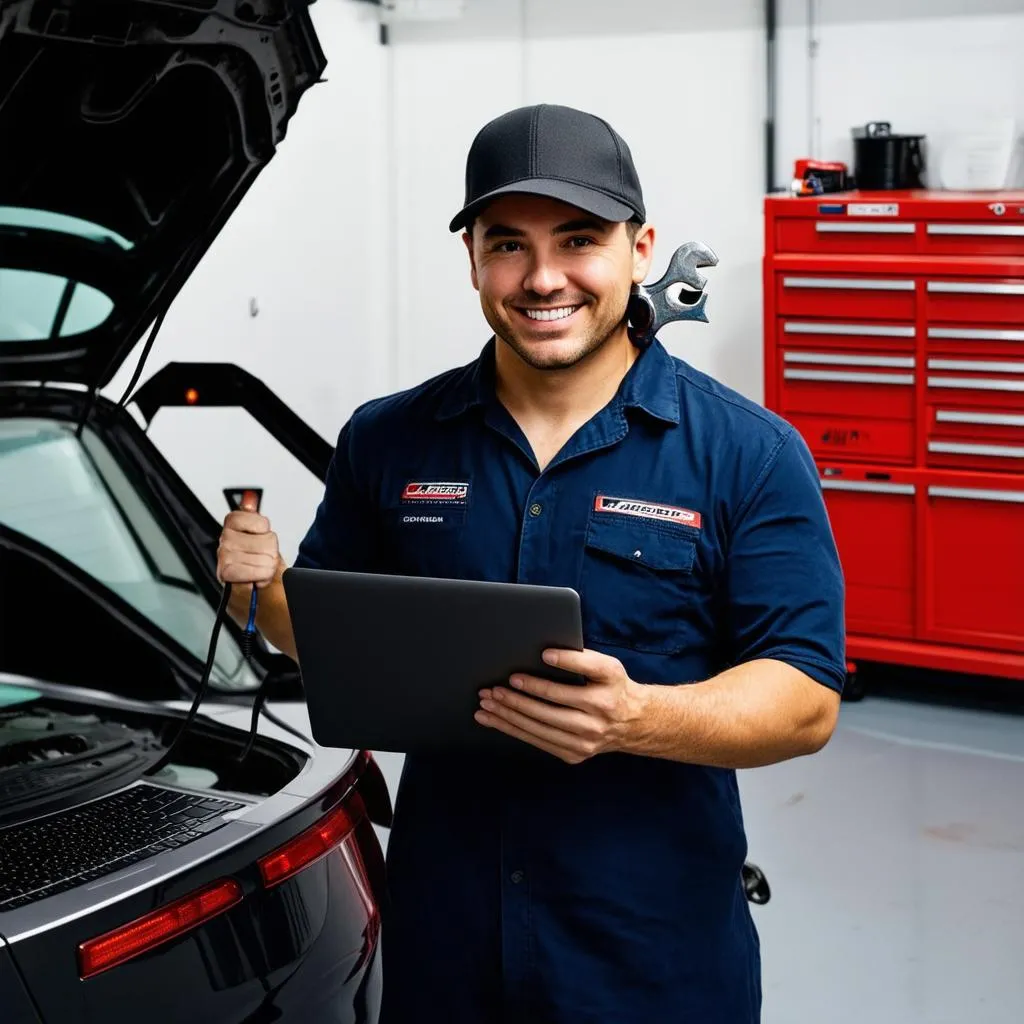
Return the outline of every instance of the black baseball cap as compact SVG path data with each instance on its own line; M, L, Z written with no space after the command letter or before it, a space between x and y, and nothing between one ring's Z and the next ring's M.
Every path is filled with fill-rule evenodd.
M467 157L465 206L450 223L452 233L467 227L489 202L504 194L523 193L558 199L608 221L647 220L642 191L629 147L607 122L594 115L565 106L543 104L515 109L486 124L475 137Z

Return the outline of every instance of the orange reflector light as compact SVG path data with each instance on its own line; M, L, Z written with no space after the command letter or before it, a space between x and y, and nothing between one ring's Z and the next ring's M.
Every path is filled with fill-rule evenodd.
M243 894L240 885L232 880L224 880L183 898L124 926L81 944L78 951L81 978L86 979L127 961L190 930L218 915L241 901Z
M198 390L194 388L188 388L185 393L185 400L187 404L192 405L197 404L200 396Z
M269 887L280 883L321 858L339 846L355 828L364 813L363 803L358 794L354 794L345 804L332 812L314 826L275 851L260 859L258 863L265 885Z

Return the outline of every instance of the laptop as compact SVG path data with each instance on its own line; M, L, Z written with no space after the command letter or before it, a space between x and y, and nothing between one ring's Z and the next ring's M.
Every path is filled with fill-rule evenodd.
M583 684L583 677L547 666L540 655L548 647L583 650L580 597L574 589L559 587L292 568L283 574L313 737L319 745L407 753L474 751L519 754L536 748L475 722L481 688L506 685L514 672L523 672L564 683Z

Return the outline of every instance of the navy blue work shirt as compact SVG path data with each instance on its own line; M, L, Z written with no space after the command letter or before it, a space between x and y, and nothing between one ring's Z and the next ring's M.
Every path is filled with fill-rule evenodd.
M691 684L751 659L780 659L836 691L845 677L842 576L814 462L797 432L781 419L668 354L657 341L638 356L612 401L579 430L541 473L519 426L496 398L493 338L476 361L412 390L363 405L342 429L317 517L300 547L297 564L324 568L568 586L581 594L586 646L619 658L632 679L649 684ZM522 1024L753 1024L760 1019L760 945L740 880L747 851L736 776L729 770L614 753L572 767L553 757L509 759L456 755L407 757L387 853L392 904L384 925L384 1003L381 1023Z

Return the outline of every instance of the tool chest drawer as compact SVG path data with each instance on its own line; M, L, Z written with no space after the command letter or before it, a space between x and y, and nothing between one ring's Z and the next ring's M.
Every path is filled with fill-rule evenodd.
M1003 324L1009 327L1024 325L1024 279L978 279L950 278L938 279L929 277L926 283L926 315L929 323L948 321L960 322L969 321Z
M952 403L959 406L975 406L979 408L1002 407L1024 410L1024 359L1013 360L995 359L981 357L929 356L927 360L927 399L930 404Z
M973 256L981 255L1024 257L1024 223L1008 224L1003 223L951 222L938 221L927 223L924 227L922 252L931 255Z
M911 637L915 623L915 483L900 478L899 474L875 473L854 467L833 465L821 468L821 486L840 557L846 586L847 630L877 636Z
M933 477L927 485L924 539L924 636L938 642L968 644L1018 652L1024 651L1024 479L960 474Z
M913 425L914 410L915 356L906 354L888 355L866 352L817 351L793 348L781 350L780 383L779 389L782 415L798 429L816 457L912 462L914 434Z
M1012 411L1005 408L988 409L947 405L928 406L927 464L931 466L965 469L1005 471L1024 473L1024 411Z
M779 321L777 344L780 348L804 347L821 349L858 350L864 352L884 354L896 352L914 353L916 330L914 322L892 323L837 322L830 320L783 319ZM1024 344L1020 351L1024 355Z
M916 289L914 279L907 277L798 273L779 273L776 279L777 307L780 314L817 317L850 318L865 320L891 320L914 321L916 313Z
M893 222L876 219L859 220L833 217L816 219L802 218L784 218L776 221L776 248L778 252L841 254L911 254L917 250L916 225L911 222Z
M1024 325L1016 328L982 327L966 325L950 325L938 326L932 325L927 328L928 350L932 354L971 355L979 354L1024 358Z

